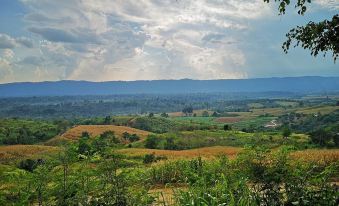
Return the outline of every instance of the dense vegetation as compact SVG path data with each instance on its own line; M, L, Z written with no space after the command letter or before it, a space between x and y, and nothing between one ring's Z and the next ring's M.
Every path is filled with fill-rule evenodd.
M57 126L59 125L41 121L24 120L14 119L0 119L0 144L6 144L10 145L15 144L32 144L45 141L57 135L63 129Z
M250 103L254 103L263 108L274 108L283 106L279 102L279 97L283 102L287 98L296 99L296 103L306 106L318 105L323 103L335 105L336 100L331 98L322 98L302 99L303 95L299 94L266 92L267 93L215 93L164 95L124 95L102 96L81 96L47 97L33 97L11 98L0 98L0 117L16 117L33 118L48 119L65 118L69 119L91 117L104 117L108 115L118 115L154 113L171 112L181 111L188 106L192 106L195 110L200 109L213 110L220 113L227 112L233 112L250 111L252 107ZM284 107L292 107L290 104Z
M172 199L173 203L177 205L310 205L337 205L339 194L329 180L338 174L338 167L336 163L326 165L296 161L290 155L290 149L284 148L274 152L260 148L245 149L235 160L230 160L225 156L221 156L213 160L205 161L200 158L189 160L166 161L162 164L149 165L149 161L122 155L111 149L112 139L103 137L98 140L101 147L94 147L99 143L84 139L90 150L86 150L82 143L71 145L52 159L24 160L17 165L18 169L13 169L13 166L0 166L2 188L0 198L0 205L27 205L31 204L48 205L148 205L155 203L166 205L162 200L162 194L151 192L154 185L176 185Z

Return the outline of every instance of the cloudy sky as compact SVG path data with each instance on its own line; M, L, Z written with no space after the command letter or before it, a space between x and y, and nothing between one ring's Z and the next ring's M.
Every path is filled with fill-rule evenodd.
M339 76L339 65L334 63L331 56L314 58L309 55L309 51L294 49L288 54L283 53L281 46L289 29L297 25L302 25L311 20L318 21L328 18L339 12L339 0L314 0L305 16L299 16L291 5L285 16L277 15L277 4L267 4L260 0L56 0L0 0L0 83L29 81L64 80L83 80L98 81L121 80L176 79L188 78L197 79L225 79L282 76Z

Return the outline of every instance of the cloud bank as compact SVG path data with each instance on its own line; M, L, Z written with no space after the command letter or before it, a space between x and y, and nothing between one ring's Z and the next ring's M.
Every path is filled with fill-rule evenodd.
M28 11L23 17L27 32L31 34L30 38L24 37L15 38L7 34L0 34L0 49L10 49L13 53L12 58L6 58L4 52L0 62L2 70L0 81L18 81L26 79L32 81L70 79L99 81L114 80L169 79L191 78L196 79L214 79L247 78L248 59L244 45L248 44L248 37L255 28L256 23L276 15L276 9L260 0L114 0L88 1L74 0L60 0L56 1L36 0L20 0ZM318 4L324 7L335 5L337 1L325 0L318 0ZM14 75L19 71L25 71L26 75L19 78Z

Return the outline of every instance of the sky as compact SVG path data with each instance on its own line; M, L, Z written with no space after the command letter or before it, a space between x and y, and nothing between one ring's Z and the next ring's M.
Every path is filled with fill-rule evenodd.
M284 53L281 47L285 39L285 34L292 28L298 25L303 25L310 21L319 21L330 18L339 11L339 0L313 0L304 16L299 16L293 6L288 7L286 15L278 15L278 9L273 0L269 5L260 0L66 0L0 0L0 83L72 80L104 81L123 80L185 79L234 79L295 76L339 76L339 64L335 64L331 55L312 57L309 51L298 48L290 50L288 54Z

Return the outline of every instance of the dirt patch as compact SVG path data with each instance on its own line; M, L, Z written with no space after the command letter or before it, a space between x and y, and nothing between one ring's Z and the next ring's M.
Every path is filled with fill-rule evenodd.
M234 123L239 122L243 119L242 118L236 117L219 117L221 118L217 118L213 121L220 123Z

